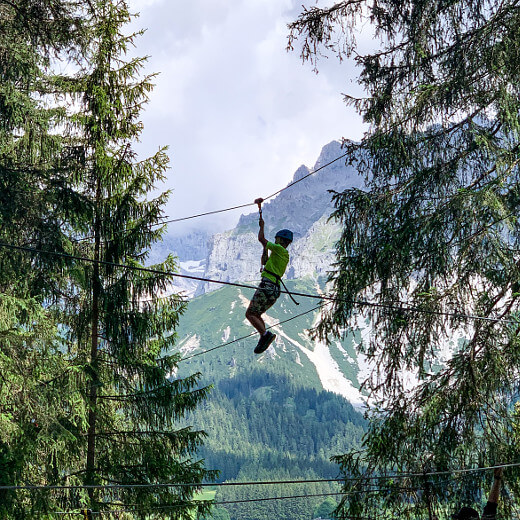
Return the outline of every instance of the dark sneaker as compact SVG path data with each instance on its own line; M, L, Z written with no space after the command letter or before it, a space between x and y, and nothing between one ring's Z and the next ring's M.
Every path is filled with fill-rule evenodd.
M255 354L260 354L264 352L276 338L276 335L269 331L267 331L267 333L260 338L257 345L254 350Z

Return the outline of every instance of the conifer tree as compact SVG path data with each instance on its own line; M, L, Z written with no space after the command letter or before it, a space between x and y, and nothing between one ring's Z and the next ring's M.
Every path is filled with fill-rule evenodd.
M65 239L61 227L65 216L75 204L80 212L81 205L69 187L67 171L62 162L63 142L56 128L63 122L63 113L49 88L48 78L52 61L64 58L74 59L81 51L85 36L82 3L67 1L0 1L0 241L7 244L61 250ZM59 330L50 304L60 288L64 263L62 259L44 257L36 258L2 247L0 251L0 457L0 484L9 486L29 484L38 485L51 481L59 470L63 456L71 447L71 436L64 426L65 418L72 424L74 402L69 402L69 410L63 410L64 389L58 376L67 368L59 340ZM0 518L27 518L49 509L56 503L51 493L14 490L0 492Z
M343 233L337 245L337 262L331 278L337 300L317 329L319 336L338 335L360 315L371 320L372 333L359 348L375 368L365 384L371 398L371 423L362 451L336 458L346 475L360 478L346 489L373 489L370 475L388 476L380 481L381 493L344 499L341 513L362 515L374 510L397 513L409 519L455 509L457 501L476 506L490 479L490 472L460 473L454 478L456 470L518 461L519 445L512 433L517 422L513 405L518 391L519 353L519 181L520 79L518 30L520 9L516 1L486 2L479 0L412 0L403 2L347 0L326 8L310 7L291 25L290 46L301 38L302 57L315 62L324 48L346 57L355 55L360 69L359 81L368 95L364 100L345 96L371 126L361 143L346 143L349 157L366 179L366 188L336 193L334 218L343 224ZM356 30L365 21L380 39L380 47L366 54L357 54ZM516 497L515 469L507 469L507 480ZM391 478L396 471L409 474L407 479ZM421 476L436 471L448 472L442 476ZM503 508L511 507L512 501L503 501ZM362 305L364 298L377 305Z
M206 389L195 389L197 377L170 381L177 359L166 352L174 340L173 331L185 302L175 296L161 301L158 296L172 278L160 272L176 268L171 257L154 274L108 267L97 260L140 266L151 243L162 235L158 225L168 193L148 201L154 183L161 181L168 162L164 149L146 161L137 161L130 144L140 133L139 112L151 87L150 77L141 82L136 78L143 61L122 59L134 36L124 37L120 30L129 17L125 2L0 1L2 85L0 112L0 237L4 244L89 256L93 262L81 262L65 257L1 248L0 293L1 372L0 389L0 484L68 485L130 483L195 483L210 475L192 455L203 434L186 428L176 431L173 423L205 397ZM174 516L191 518L194 510L208 511L203 503L193 504L193 487L134 488L110 492L77 489L1 492L0 517L21 518L57 511L136 509L134 517ZM53 60L68 59L84 67L74 78L52 75Z
M80 108L76 113L71 138L84 161L75 178L78 194L89 204L90 212L86 219L74 223L78 239L71 242L71 253L91 258L91 262L77 261L69 271L69 287L60 304L60 320L66 328L68 350L73 357L86 361L85 372L71 375L69 382L84 399L85 415L81 436L84 441L69 463L70 473L63 483L80 483L88 486L118 484L129 485L198 483L212 476L192 454L202 441L203 433L189 428L175 429L175 422L205 398L208 389L197 387L197 376L174 379L178 356L168 354L175 339L174 331L186 303L180 296L161 297L173 279L168 273L177 269L173 257L147 271L140 270L151 245L161 237L163 229L160 224L167 192L152 198L151 193L163 178L169 163L164 148L150 158L139 161L131 148L141 131L140 112L152 87L152 77L138 78L145 59L125 57L137 34L125 35L123 29L130 19L126 1L93 1L92 36L83 69L75 80L59 79L71 92ZM88 494L67 495L67 500L77 508L87 505L92 511L131 510L136 518L176 517L191 518L194 511L208 511L205 503L193 500L195 487L133 487L113 490L88 488ZM137 268L117 268L115 263Z

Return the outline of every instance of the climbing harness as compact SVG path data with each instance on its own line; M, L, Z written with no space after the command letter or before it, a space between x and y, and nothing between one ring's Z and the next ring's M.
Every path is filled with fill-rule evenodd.
M280 282L284 288L284 289L289 296L296 305L299 305L299 302L296 301L284 283L281 277L275 273L269 270L265 269L265 267L264 266L263 272L267 273L275 277L278 283L279 286Z
M275 273L265 269L265 265L268 259L268 250L264 245L264 249L262 255L260 272L265 272L275 277L277 281L278 287L281 283L286 292L290 297L295 304L299 305L285 285L281 277ZM291 241L293 240L293 234L288 230L284 229L276 234ZM265 199L260 198L256 198L254 202L258 205L259 213L259 221L263 220L262 219L262 208L261 206L264 200Z

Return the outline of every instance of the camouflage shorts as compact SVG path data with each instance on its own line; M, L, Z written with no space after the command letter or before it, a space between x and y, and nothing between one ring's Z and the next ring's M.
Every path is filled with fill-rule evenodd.
M248 311L256 315L260 315L267 311L276 301L280 295L280 288L276 283L263 279L261 282L252 299L249 306Z

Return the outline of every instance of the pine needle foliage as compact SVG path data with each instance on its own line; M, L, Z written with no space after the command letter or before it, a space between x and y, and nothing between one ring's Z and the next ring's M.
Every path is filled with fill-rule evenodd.
M208 389L198 387L198 375L174 380L178 355L168 355L175 340L174 332L186 304L180 296L172 295L166 299L158 297L167 290L172 277L165 273L177 270L172 256L154 267L155 273L115 268L101 262L142 266L151 245L161 237L164 228L159 227L168 192L151 197L157 183L162 181L169 162L165 149L161 149L152 157L139 161L131 147L143 128L139 116L152 88L152 76L139 77L145 59L126 57L138 34L125 34L123 28L131 20L126 1L93 1L91 41L82 68L75 78L56 77L55 83L69 90L74 103L69 134L82 159L74 179L77 192L88 203L89 215L72 228L77 236L70 243L70 252L92 258L93 263L77 262L70 269L69 287L57 304L61 322L66 329L66 344L72 359L85 360L85 371L68 379L83 398L87 413L82 443L69 464L71 471L62 482L92 485L115 484L196 483L213 476L193 455L205 435L190 428L176 428L175 423L206 396ZM127 510L136 518L162 518L166 509L171 517L192 519L194 514L207 512L208 504L194 500L195 487L141 487L99 491L91 488L86 492L63 495L69 510L85 507L111 518L110 511Z
M0 242L90 257L94 263L76 261L70 258L0 249L0 485L47 485L196 483L213 476L194 455L205 433L175 424L204 398L208 390L199 386L197 375L174 380L177 358L166 354L175 340L174 331L186 303L179 297L157 298L169 285L171 276L110 268L96 261L143 265L150 245L161 237L160 219L168 193L151 196L169 166L165 148L149 159L138 160L131 147L143 128L138 116L152 88L152 77L139 78L144 59L125 59L137 35L124 35L122 27L131 19L125 2L46 0L0 1ZM90 509L110 519L121 509L131 518L177 517L193 519L197 513L208 513L207 503L193 501L195 488L174 487L168 488L130 488L108 491L77 489L5 490L0 493L0 517L9 519L34 517L55 518L55 510L75 514ZM176 264L171 256L155 269L174 272ZM77 72L73 75L55 74L65 64Z
M338 299L315 331L320 336L338 335L361 319L370 321L371 331L359 348L374 369L363 385L370 396L370 426L361 452L336 457L345 475L358 479L344 490L366 489L367 497L344 499L339 514L344 517L382 512L412 519L452 511L460 504L478 506L484 498L491 473L456 473L461 469L520 461L515 408L519 371L519 215L520 46L518 34L520 7L515 0L496 2L477 0L413 0L405 2L348 0L328 8L310 7L290 27L289 46L301 42L302 58L316 64L322 52L332 51L342 58L354 56L360 69L359 80L368 97L361 99L345 96L371 126L361 143L346 143L349 159L366 178L366 187L333 194L335 219L343 224L343 233L337 245L337 261L330 278ZM358 54L356 31L363 23L380 44L372 53ZM506 476L513 496L500 504L508 516L515 502L517 470L509 469ZM361 311L355 301L364 298L382 305ZM386 476L369 499L373 475ZM427 473L446 470L445 476L429 478ZM396 471L411 475L405 480L395 478Z
M62 250L67 242L61 227L74 205L81 214L83 205L70 188L67 171L62 161L64 141L56 130L62 123L64 114L53 95L46 89L52 61L62 59L78 59L85 41L85 27L82 20L83 8L81 2L14 0L0 4L0 241L45 249ZM41 485L55 480L62 470L66 453L74 450L73 427L79 430L84 403L77 399L65 399L69 391L59 378L62 372L77 369L70 365L63 351L56 317L51 308L52 298L62 289L65 264L62 259L43 257L37 259L1 248L0 256L0 484L5 485ZM30 518L54 506L56 498L47 492L1 491L0 518Z

